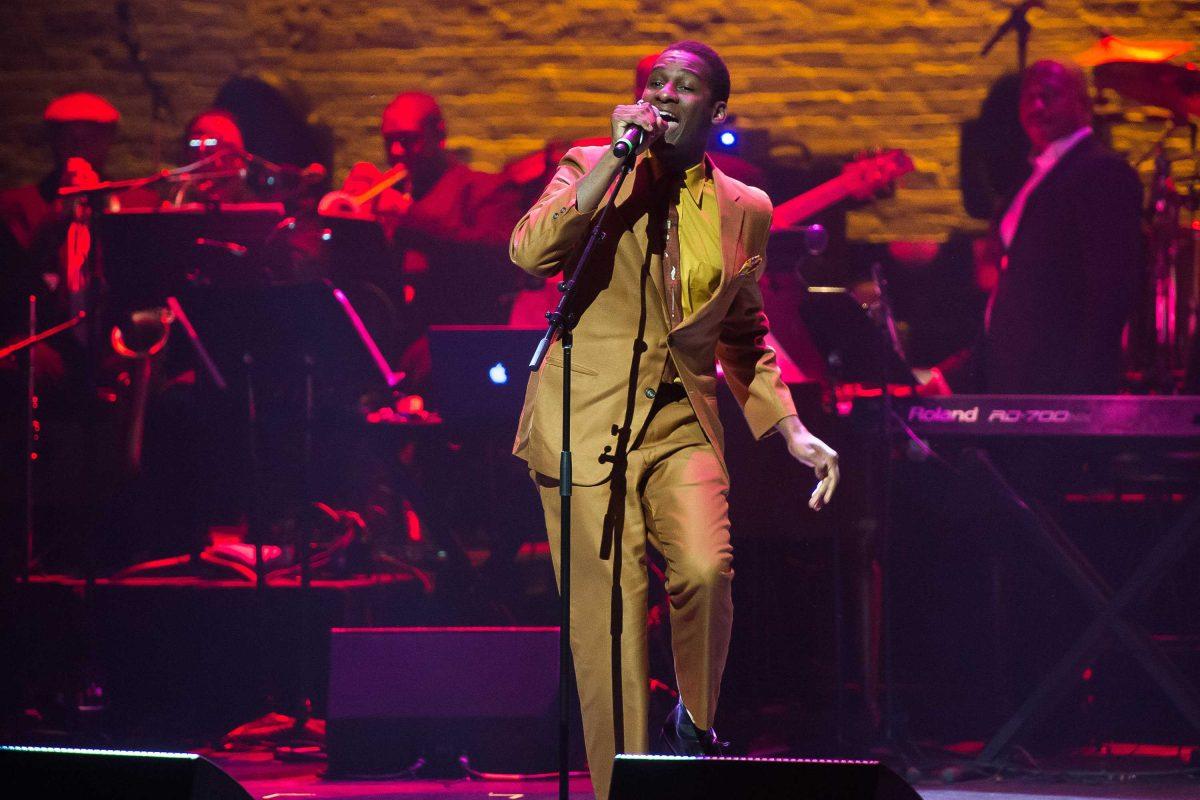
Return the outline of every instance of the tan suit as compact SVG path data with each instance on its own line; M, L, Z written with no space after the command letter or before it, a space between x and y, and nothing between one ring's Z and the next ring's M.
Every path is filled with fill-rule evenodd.
M606 218L605 234L580 285L572 369L573 539L572 641L590 763L598 796L606 798L613 752L644 752L648 749L645 544L648 539L666 558L673 644L680 694L698 727L711 727L733 612L728 590L732 575L726 497L728 483L716 397L717 361L756 438L766 435L781 418L796 413L771 349L763 341L767 328L758 286L772 210L767 196L712 169L719 211L723 273L713 297L670 330L663 291L661 213L655 206L651 169L643 155ZM598 212L583 214L576 209L576 184L606 152L605 146L570 149L541 198L516 226L510 244L511 259L528 273L545 278L572 262ZM558 559L558 479L561 444L562 347L554 344L541 370L530 378L513 453L528 461L542 497L552 553ZM679 384L661 384L668 357L673 360ZM621 686L610 685L614 661L621 666Z

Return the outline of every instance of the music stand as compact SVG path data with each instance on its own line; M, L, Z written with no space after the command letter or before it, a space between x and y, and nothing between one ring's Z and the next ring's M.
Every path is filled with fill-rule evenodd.
M896 386L912 387L915 383L911 368L901 357L898 344L891 337L888 328L895 329L882 275L876 275L881 290L880 305L884 319L882 323L874 321L866 308L840 287L809 287L799 313L809 329L815 344L824 357L835 382L878 386L881 391L880 414L877 425L880 462L878 496L880 510L876 527L882 572L882 633L884 704L882 737L885 743L905 751L906 741L898 729L899 715L893 671L893 628L890 609L891 588L892 500L893 478L891 446L894 436L892 398ZM835 555L841 552L835 530ZM837 587L841 585L840 576L834 576ZM844 683L839 675L838 693Z
M398 358L416 333L409 322L405 304L405 275L395 265L390 245L380 224L374 220L321 215L309 215L289 219L284 230L270 240L264 254L273 264L286 264L293 280L328 279L347 296L382 351L390 359Z
M812 336L813 342L824 358L835 382L874 385L913 385L914 379L910 367L900 358L884 330L871 318L866 309L841 287L809 287L800 305L800 315Z
M345 293L327 279L298 284L234 288L195 287L181 293L179 299L222 370L234 375L246 372L246 356L250 355L254 372L282 378L308 373L328 392L350 398L365 390L395 388L403 375L393 370L372 334Z
M167 296L176 295L191 285L235 286L262 285L270 282L262 252L285 218L279 204L244 204L144 211L125 211L100 215L96 221L97 237L105 278L110 294L120 305L132 308L161 305Z
M261 599L260 612L265 621L267 579L262 552L267 533L263 503L262 421L303 418L302 486L306 500L315 496L314 425L318 406L343 408L367 391L393 389L403 376L392 369L345 294L326 280L304 284L263 287L245 290L194 289L181 300L188 306L197 329L212 345L215 361L243 387L247 421L245 448L250 490L245 511L254 548L256 591ZM300 565L299 630L307 631L311 600L310 543L299 537L294 543ZM310 710L312 668L309 648L301 646L299 674L302 690L295 703L295 730L302 730ZM268 394L284 397L283 405L261 402ZM298 415L294 404L298 396L303 409Z
M260 598L260 626L265 618L266 575L262 555L266 530L261 507L260 404L264 387L293 389L302 382L303 455L302 460L303 485L306 496L313 494L313 434L318 392L336 406L352 401L366 391L393 389L403 376L392 369L345 294L327 280L291 285L262 286L236 289L194 288L180 297L199 333L209 342L214 360L226 374L239 377L244 398L247 423L245 445L249 489L245 511L249 535L255 547L255 590ZM307 631L310 579L308 540L294 542L300 559L300 630ZM296 730L301 729L311 708L311 670L308 649L301 652L300 680L306 695L296 703ZM294 397L296 393L285 390L284 395Z

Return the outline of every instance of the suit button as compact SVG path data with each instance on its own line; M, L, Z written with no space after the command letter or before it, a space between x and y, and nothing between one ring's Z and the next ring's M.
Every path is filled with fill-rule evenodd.
M647 388L645 391L645 396L650 399L654 399L656 395L656 390L653 388Z

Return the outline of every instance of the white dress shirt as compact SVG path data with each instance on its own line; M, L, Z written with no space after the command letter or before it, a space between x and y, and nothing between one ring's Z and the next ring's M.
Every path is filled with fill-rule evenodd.
M1038 155L1033 160L1033 172L1020 189L1005 212L1000 222L999 231L1002 242L1006 250L1010 247L1018 227L1027 199L1058 161L1080 141L1093 132L1091 126L1083 126L1072 133L1053 141Z

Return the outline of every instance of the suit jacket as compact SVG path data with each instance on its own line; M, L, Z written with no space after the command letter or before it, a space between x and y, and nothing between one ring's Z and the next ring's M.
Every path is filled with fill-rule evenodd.
M572 363L572 423L573 483L591 486L605 481L644 425L669 357L673 362L705 434L723 462L723 435L717 412L715 363L720 361L726 379L756 438L768 434L780 419L796 412L789 393L780 376L773 350L763 342L768 329L758 285L771 218L771 203L765 194L712 169L721 228L722 278L712 297L672 330L668 328L661 264L663 245L660 224L652 224L651 169L643 154L616 199L604 223L605 233L580 281ZM576 209L576 183L601 159L608 147L575 147L566 154L542 196L518 223L509 242L512 261L532 275L546 278L572 263L599 211L585 214ZM513 451L539 473L557 478L561 448L562 347L556 342L540 370L530 378Z
M1063 155L1028 198L1007 254L1008 264L1000 276L979 360L984 391L995 393L1110 393L1117 390L1120 376L1121 332L1133 306L1145 260L1140 223L1142 187L1134 170L1091 135Z

